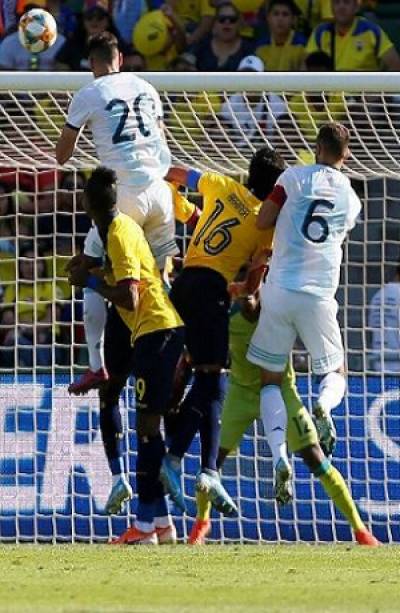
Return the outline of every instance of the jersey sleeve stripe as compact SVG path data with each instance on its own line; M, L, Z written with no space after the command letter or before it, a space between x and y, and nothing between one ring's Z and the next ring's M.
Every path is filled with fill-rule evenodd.
M202 175L199 171L194 169L190 169L187 173L187 187L195 191L198 189L198 183Z
M66 127L67 127L74 130L79 131L80 129L80 127L77 127L68 122L65 123Z
M269 196L268 195L268 200L272 201L273 202L278 206L279 206L281 209L285 202L287 197L286 194L284 187L278 184L276 185L275 185L273 190Z

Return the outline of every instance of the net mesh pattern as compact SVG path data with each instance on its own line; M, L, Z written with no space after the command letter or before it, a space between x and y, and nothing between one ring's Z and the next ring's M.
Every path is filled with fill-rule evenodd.
M111 482L100 439L97 400L94 393L83 399L71 399L65 390L70 379L87 364L82 319L82 296L72 292L66 280L65 264L81 246L89 225L82 211L82 189L89 171L98 163L89 131L83 131L73 158L63 171L55 166L54 151L72 92L0 91L0 208L2 215L0 238L0 283L2 299L0 325L0 538L4 540L99 541L121 533L132 519L136 501L122 517L107 518L102 512ZM400 163L400 98L393 94L330 92L203 92L200 84L198 92L162 91L167 137L175 163L229 174L244 181L250 153L265 143L277 148L288 164L311 162L317 127L327 120L341 120L352 129L352 148L346 169L363 203L362 217L346 243L338 298L340 320L348 357L349 389L345 402L335 413L339 438L333 462L342 471L365 517L378 537L387 542L400 542L398 518L400 508L399 351L386 346L384 333L374 346L369 304L376 293L393 276L399 259L400 201L399 167ZM239 519L213 518L212 538L228 542L291 541L326 542L351 539L351 531L298 458L295 462L295 503L280 510L273 501L272 461L259 421L246 434L238 454L226 462L223 479L239 504ZM175 515L181 538L187 535L194 517L194 479L198 468L199 444L196 438L184 463L184 486L190 506L187 518ZM125 428L126 458L134 481L136 446L134 427L133 390L130 383L122 401ZM311 406L314 391L306 353L298 346L294 355L300 390L307 406ZM378 326L395 334L399 331L381 307ZM177 237L183 254L190 236L186 227L177 225ZM388 367L398 361L397 371Z

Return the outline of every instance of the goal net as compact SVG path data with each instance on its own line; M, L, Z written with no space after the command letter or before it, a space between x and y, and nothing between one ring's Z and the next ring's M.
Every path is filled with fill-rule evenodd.
M1 73L0 78L0 390L0 541L100 541L121 533L133 519L135 499L125 514L109 519L103 511L111 483L101 442L97 395L69 398L66 386L87 364L82 318L82 295L72 292L66 281L65 263L81 246L89 224L82 210L82 190L89 172L98 162L89 132L82 133L73 159L63 168L56 167L54 149L72 93L91 79L90 74ZM400 355L398 303L370 302L385 283L394 279L399 260L400 198L400 76L396 74L290 74L194 74L150 73L146 76L160 92L164 101L166 132L175 163L226 173L245 181L249 155L264 143L277 148L288 164L312 162L316 131L323 121L340 120L352 129L352 152L345 169L363 203L363 213L345 246L339 294L340 318L348 359L349 387L345 400L335 412L339 440L333 462L341 470L367 523L382 542L400 541L400 406L399 379ZM352 540L350 529L298 458L293 458L295 494L293 504L279 509L273 500L272 461L259 421L246 434L237 455L227 460L222 473L225 485L237 502L241 514L235 520L213 516L212 539L228 542L287 541L331 542ZM199 463L199 442L195 440L184 462L184 488L190 503L188 516L175 515L181 538L189 533L194 515L194 481ZM135 449L133 386L128 385L121 401L125 431L126 458L134 485ZM314 389L307 355L299 345L294 356L299 388L306 406L311 406ZM189 235L186 227L177 226L178 239L184 253Z

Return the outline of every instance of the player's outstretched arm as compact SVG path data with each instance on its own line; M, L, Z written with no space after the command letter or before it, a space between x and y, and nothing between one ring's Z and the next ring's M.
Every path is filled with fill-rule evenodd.
M56 158L57 162L61 165L67 162L71 157L73 153L79 133L80 131L67 125L65 125L63 129L60 137L56 145Z
M129 311L134 311L137 307L139 298L138 291L138 282L133 279L125 279L119 282L114 286L108 285L101 277L89 272L85 266L77 266L69 268L69 281L71 285L81 287L87 287L93 290L117 306L125 309Z
M171 166L165 178L165 180L169 182L188 187L196 192L198 184L201 177L201 173L194 169L186 169L181 167L177 167Z
M267 262L272 253L271 249L264 249L254 257L247 270L245 278L243 281L235 281L230 283L228 289L229 293L233 299L249 297L257 292L267 272L268 268Z
M280 211L280 206L271 199L267 199L263 204L261 208L257 217L256 223L256 227L260 230L265 230L274 227L278 216Z

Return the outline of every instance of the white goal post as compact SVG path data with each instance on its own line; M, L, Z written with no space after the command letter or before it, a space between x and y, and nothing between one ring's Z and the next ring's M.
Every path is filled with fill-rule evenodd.
M69 398L66 389L70 379L86 365L80 296L72 295L65 278L65 262L81 244L87 225L81 206L82 189L88 173L98 163L89 131L82 132L73 159L62 169L55 164L54 149L73 93L92 79L91 73L36 73L0 72L0 350L0 541L101 541L121 533L131 521L136 501L122 516L109 519L102 513L110 482L100 437L96 393L84 398ZM244 181L249 158L257 147L267 144L279 150L288 165L311 162L318 125L329 120L343 121L351 130L351 155L345 168L363 202L363 214L345 246L338 302L348 359L349 387L345 400L335 413L339 438L333 461L344 475L367 523L382 542L400 542L400 376L400 321L398 304L378 307L372 318L371 299L395 274L400 258L400 73L142 73L161 93L164 105L166 133L174 163L230 174ZM298 459L294 459L295 495L293 504L279 510L272 499L272 462L259 422L245 436L238 454L227 461L223 472L225 484L239 504L239 519L213 518L212 539L227 542L323 542L352 540L349 528ZM131 385L121 401L125 426L126 457L134 483L135 441ZM306 405L310 406L314 389L307 357L299 347L296 353L299 389ZM183 465L185 493L193 501L199 447L195 440ZM176 518L180 536L185 537L191 528L193 516ZM177 229L183 252L188 238L185 228Z

